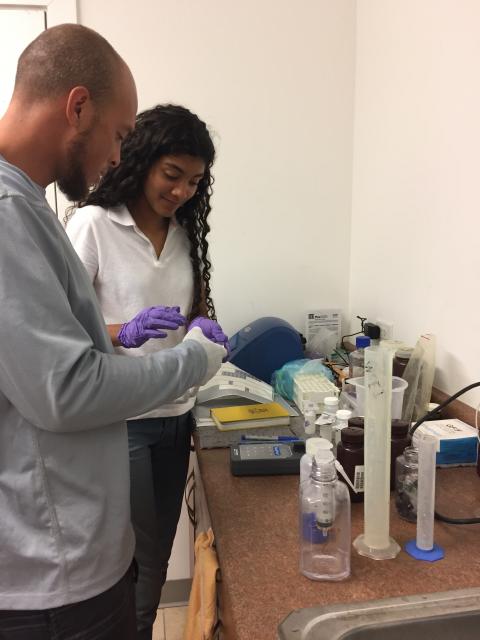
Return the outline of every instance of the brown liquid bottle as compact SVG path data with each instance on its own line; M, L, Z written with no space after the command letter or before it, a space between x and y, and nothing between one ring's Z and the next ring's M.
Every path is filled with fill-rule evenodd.
M402 378L405 370L408 364L414 349L412 348L406 347L396 351L395 355L393 359L393 375Z
M337 446L337 458L352 483L358 491L356 494L347 484L352 502L363 502L364 498L364 429L350 426L341 430L341 440ZM341 473L338 478L342 480Z

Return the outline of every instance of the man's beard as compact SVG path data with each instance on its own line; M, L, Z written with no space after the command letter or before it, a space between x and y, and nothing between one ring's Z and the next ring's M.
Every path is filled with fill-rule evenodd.
M71 142L67 152L67 156L66 165L63 169L63 173L57 178L57 184L68 200L77 202L83 199L88 195L89 189L89 185L84 170L85 160L87 155L86 151L89 139L90 129L79 135Z

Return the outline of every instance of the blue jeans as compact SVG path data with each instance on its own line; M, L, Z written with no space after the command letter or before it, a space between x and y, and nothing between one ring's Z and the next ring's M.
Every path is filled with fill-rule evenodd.
M131 516L136 538L136 546L135 555L139 568L138 580L135 588L138 640L152 640L152 629L160 600L162 588L165 583L170 555L181 510L183 494L188 470L192 424L191 413L176 417L158 418L127 421L130 457L131 491Z
M87 600L46 610L0 610L0 640L133 640L137 639L135 616L133 567L131 567L125 576L107 591Z

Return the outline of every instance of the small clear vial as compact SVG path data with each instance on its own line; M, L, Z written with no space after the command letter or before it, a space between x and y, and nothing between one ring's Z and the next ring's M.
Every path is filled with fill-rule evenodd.
M320 436L327 440L332 441L332 426L335 421L336 412L338 408L339 401L337 396L333 396L329 397L326 397L323 402L324 408L320 418Z
M310 478L304 485L300 494L300 572L311 580L327 580L336 581L346 579L350 574L351 527L350 516L350 498L346 485L338 481L333 454L327 450L321 450L316 453L313 460Z
M306 435L314 435L316 431L316 424L315 426L316 418L316 413L315 409L308 405L304 412L304 427Z

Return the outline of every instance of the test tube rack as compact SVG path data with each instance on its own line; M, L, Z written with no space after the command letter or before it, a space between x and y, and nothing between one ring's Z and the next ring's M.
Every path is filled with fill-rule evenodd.
M307 403L314 403L317 413L321 413L321 406L325 397L337 396L339 392L338 388L329 380L325 376L318 374L299 374L294 377L294 398L295 403L301 412L304 413Z

